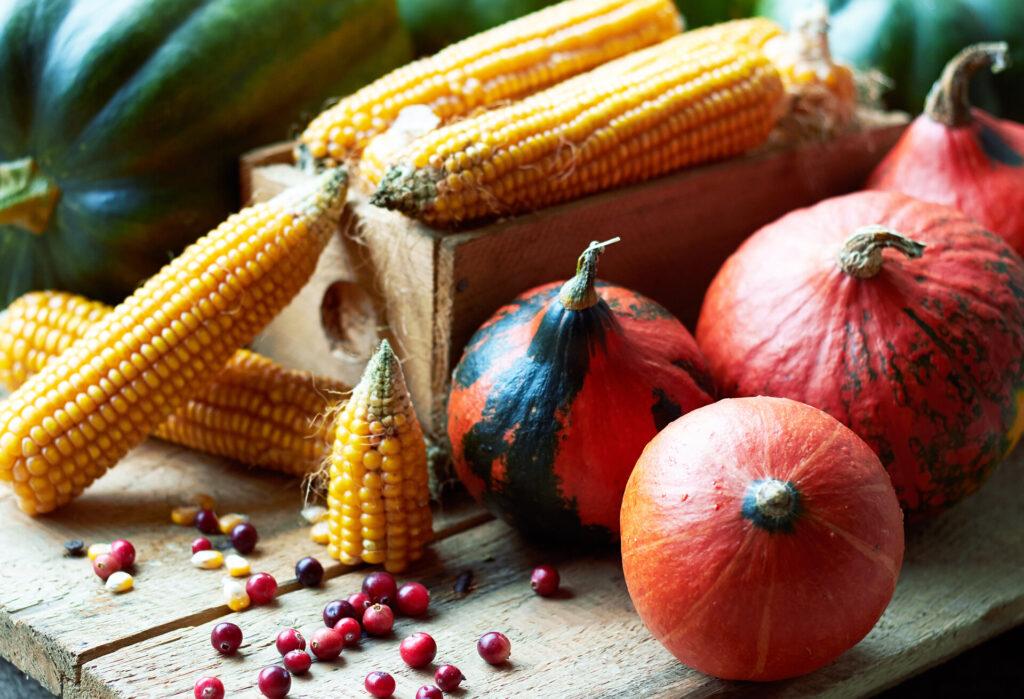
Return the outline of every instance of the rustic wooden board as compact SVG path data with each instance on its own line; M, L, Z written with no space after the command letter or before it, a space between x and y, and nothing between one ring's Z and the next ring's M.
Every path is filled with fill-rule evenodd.
M202 491L217 498L219 512L246 512L262 536L256 551L248 557L255 570L273 573L285 591L296 588L292 566L301 556L314 555L324 563L328 577L349 570L327 557L326 549L308 540L308 528L299 515L302 499L300 482L276 474L254 471L153 440L133 452L75 502L51 516L33 520L20 512L8 488L0 490L0 548L5 562L0 568L0 653L57 695L74 695L82 664L185 624L197 624L229 613L221 598L220 583L225 571L200 571L189 566L189 542L198 534L194 529L170 524L169 509ZM129 538L137 548L136 590L119 596L105 591L86 558L63 558L63 541L75 538L90 542L107 542L120 537ZM477 507L463 502L436 514L435 529L441 538L490 518Z
M616 556L564 558L528 546L502 522L488 522L435 543L433 555L413 575L429 584L434 596L431 615L423 621L400 620L393 638L365 640L361 649L346 651L341 662L315 665L308 676L294 680L291 697L362 696L361 679L374 668L392 672L399 682L397 697L410 698L419 685L429 682L431 671L406 669L397 655L397 640L415 630L428 630L439 643L438 661L454 662L469 676L462 697L702 697L716 695L751 697L855 697L873 694L1024 621L1024 505L1018 496L1024 487L1024 452L1019 451L978 495L909 537L906 563L892 604L867 638L833 664L805 678L768 684L721 682L680 665L646 633L630 605ZM362 573L353 572L332 579L320 590L298 590L282 596L275 605L228 615L242 627L248 641L239 657L223 660L208 646L212 619L185 625L85 663L80 693L82 697L182 697L199 675L218 674L232 696L257 696L254 685L258 669L279 659L271 643L279 628L294 625L309 633L319 627L323 604L358 589ZM541 599L532 594L527 583L530 567L546 559L558 562L568 594L559 599ZM487 666L475 655L475 638L492 628L506 632L514 644L511 665L498 669ZM475 571L476 586L469 596L459 600L450 588L454 577L465 568Z

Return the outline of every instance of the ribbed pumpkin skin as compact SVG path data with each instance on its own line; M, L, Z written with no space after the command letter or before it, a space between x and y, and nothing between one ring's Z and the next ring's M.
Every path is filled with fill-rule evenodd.
M626 583L636 609L649 629L680 661L703 672L728 680L775 680L804 674L828 663L862 639L874 625L892 597L904 552L902 516L887 475L872 450L848 429L823 412L794 401L761 397L723 400L682 417L657 435L641 456L627 486L622 507L622 559ZM788 528L765 528L750 517L749 491L753 482L764 478L790 482L799 495L797 511Z
M848 426L874 448L889 472L903 508L916 517L936 513L973 492L1020 438L1024 421L1024 264L1005 242L951 208L922 202L894 192L859 192L795 211L756 232L723 266L707 291L696 334L719 388L728 396L772 395L796 399L826 411ZM847 237L866 224L881 224L928 245L920 259L912 260L890 250L877 276L861 280L845 274L835 260Z
M630 290L598 282L599 304L583 311L567 311L559 299L560 282L531 289L500 310L473 336L455 370L448 408L448 430L457 474L472 494L492 511L539 540L604 544L617 538L621 494L638 455L655 433L678 416L711 401L711 383L694 340L682 324L658 304Z

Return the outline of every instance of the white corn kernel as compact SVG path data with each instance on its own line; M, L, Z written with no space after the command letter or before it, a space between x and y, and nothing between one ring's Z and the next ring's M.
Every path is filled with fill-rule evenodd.
M133 576L123 571L118 571L111 574L105 582L106 589L118 593L125 592L133 589L134 583Z
M106 543L94 543L89 546L87 550L87 556L89 560L93 560L100 555L105 554L109 554L111 550L110 544Z
M222 587L224 598L227 604L232 611L239 611L245 609L250 606L250 598L244 587L239 581L229 578L225 578Z
M218 524L221 534L230 535L231 531L239 524L250 521L248 516L236 513L229 513L219 517Z
M301 512L302 517L310 524L315 524L326 520L328 512L326 507L317 505L315 506L309 506L302 509Z
M192 565L198 568L210 570L220 568L224 562L224 556L220 551L214 550L203 550L195 553L191 558Z
M200 509L195 506L182 506L171 509L171 519L174 524L185 526L192 526L195 522L196 517Z
M247 559L241 556L233 554L229 554L224 560L226 566L229 574L234 577L240 577L249 576L251 569L250 564Z
M329 541L329 524L324 520L313 525L310 529L309 535L311 540L319 544L327 544Z

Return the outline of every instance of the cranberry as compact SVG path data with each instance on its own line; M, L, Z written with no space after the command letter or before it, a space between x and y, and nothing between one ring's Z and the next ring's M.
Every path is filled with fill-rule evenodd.
M304 650L306 647L306 642L303 636L297 629L291 628L286 628L278 633L276 640L276 648L281 655L285 655L289 652L295 650Z
M534 569L531 576L531 586L537 595L544 597L548 597L553 595L559 590L560 578L558 571L553 566L547 565L541 565Z
M119 571L122 566L119 558L109 553L98 555L92 562L93 571L100 578L105 581L115 572Z
M451 692L457 689L461 683L465 678L461 671L455 665L442 665L435 671L435 683L443 692Z
M350 595L347 600L353 607L356 613L356 618L360 618L365 611L372 603L369 597L366 593L361 592Z
M244 522L235 526L231 531L230 536L233 547L241 554L247 554L252 552L255 548L259 537L256 529L250 522Z
M365 577L362 584L362 591L368 595L372 603L391 605L395 603L397 599L397 585L393 576L389 573L382 571L375 571Z
M134 547L131 542L125 539L120 539L113 541L110 545L110 553L119 559L122 568L128 568L134 564L136 557L136 552Z
M503 634L499 632L493 631L484 634L478 641L477 648L479 655L488 663L494 665L499 665L507 661L510 655L511 647L509 639Z
M195 699L222 699L225 695L225 690L221 681L215 677L203 677L196 681L194 688L194 695Z
M415 699L444 699L441 690L437 687L433 685L424 685L419 688L415 696Z
M214 648L223 655L230 656L234 654L242 644L243 636L241 629L235 624L228 622L221 622L214 627L211 633L211 643Z
M347 600L335 600L330 602L324 607L322 615L325 625L332 628L336 627L337 623L343 618L356 618L356 613L355 609Z
M312 652L318 659L327 661L336 659L340 656L344 643L344 637L340 632L332 628L322 628L313 633L310 643L310 648Z
M388 606L381 604L375 604L366 609L363 615L362 625L368 634L374 636L385 636L391 632L394 624L394 616L392 610Z
M213 547L211 542L208 538L200 536L192 541L191 548L192 553L194 554L200 551L208 550L212 550Z
M267 604L273 600L277 590L277 583L274 577L268 573L262 572L249 577L245 585L245 589L253 605L258 605Z
M204 509L198 512L195 519L195 525L198 530L205 534L220 534L218 517L212 510Z
M284 657L283 661L286 668L294 675L301 675L308 671L311 665L312 661L308 653L303 650L296 649L288 652Z
M349 617L342 617L339 621L333 628L337 631L342 634L345 646L355 646L359 641L362 634L362 628L360 624L356 619Z
M289 693L291 686L291 676L285 668L278 665L274 665L263 668L258 675L258 686L261 693L270 699L281 699Z
M416 668L424 667L433 661L437 651L437 644L430 635L422 632L417 632L406 638L401 642L399 650L403 661L411 667Z
M396 687L396 683L393 677L389 673L378 671L373 671L368 674L364 681L364 686L369 693L373 696L382 699L392 696Z
M298 561L295 567L295 573L299 583L305 587L315 587L319 586L322 580L324 572L322 566L318 560L312 557L306 557Z
M402 614L412 617L419 617L424 615L429 607L430 599L430 594L427 588L419 582L408 582L401 586L397 592L397 607Z

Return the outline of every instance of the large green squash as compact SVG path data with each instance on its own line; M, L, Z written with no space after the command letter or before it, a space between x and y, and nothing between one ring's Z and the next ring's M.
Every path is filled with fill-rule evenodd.
M408 37L399 25L393 0L3 0L0 11L0 307L31 288L62 288L116 301L188 243L206 231L238 204L237 157L248 148L283 138L329 96L346 93L411 57Z
M397 0L401 21L412 34L416 49L419 54L431 54L449 44L553 4L559 0Z
M995 79L978 75L974 102L1002 116L1024 120L1024 0L828 0L833 22L830 37L834 55L863 69L876 68L893 80L893 88L887 96L890 106L916 113L922 110L927 92L940 75L944 66L961 48L977 42L1000 40L1009 42L1015 67ZM786 26L796 10L813 4L819 0L759 0L757 9L760 14L773 17Z

